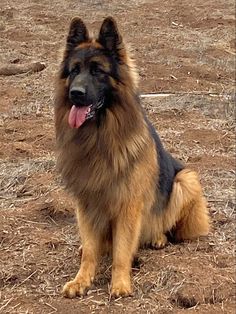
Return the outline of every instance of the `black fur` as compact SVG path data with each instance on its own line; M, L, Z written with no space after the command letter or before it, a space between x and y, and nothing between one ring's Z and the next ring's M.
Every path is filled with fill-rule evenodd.
M179 161L175 159L165 150L157 133L154 127L145 115L145 119L149 129L149 131L155 142L156 146L157 157L159 166L159 180L157 183L157 191L159 191L159 200L157 200L158 203L156 207L157 211L163 210L165 208L170 196L172 189L174 179L177 173L183 169L184 167Z

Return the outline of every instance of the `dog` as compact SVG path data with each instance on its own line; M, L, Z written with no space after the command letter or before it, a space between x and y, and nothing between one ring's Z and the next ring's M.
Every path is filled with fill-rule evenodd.
M131 274L131 265L138 248L144 246L160 248L167 244L167 233L171 232L177 241L194 238L208 234L210 225L209 214L197 173L187 168L169 154L164 148L157 133L142 109L138 94L138 82L135 67L114 19L110 16L103 21L97 39L90 38L86 25L80 18L74 17L71 22L65 49L56 84L55 108L55 123L57 150L57 166L67 190L73 195L77 205L77 217L82 246L82 253L80 269L75 278L64 285L63 294L67 297L72 298L86 294L94 278L100 256L110 250L112 257L111 295L115 297L132 295Z

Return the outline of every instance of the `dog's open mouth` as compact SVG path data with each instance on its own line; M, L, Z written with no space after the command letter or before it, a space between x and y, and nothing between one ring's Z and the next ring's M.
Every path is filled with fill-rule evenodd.
M68 119L68 122L71 128L78 128L87 120L92 119L95 115L97 110L101 108L103 105L103 100L100 100L99 102L94 105L92 104L88 106L78 107L77 107L74 105L71 107Z

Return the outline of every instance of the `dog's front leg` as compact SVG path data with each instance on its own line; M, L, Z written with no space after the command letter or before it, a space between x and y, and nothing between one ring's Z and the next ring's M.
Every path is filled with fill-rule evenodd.
M121 211L117 218L113 222L112 226L113 248L113 258L112 273L111 294L116 297L123 296L127 296L132 293L131 282L130 276L131 270L132 261L136 252L137 251L141 226L141 211L142 207L134 205L121 209Z
M63 293L65 297L73 298L77 296L85 295L91 284L94 278L96 269L101 252L101 236L99 232L95 232L91 225L89 223L87 218L81 213L78 213L78 221L81 238L82 246L83 247L82 252L81 265L79 271L76 276L73 280L66 283L63 289Z

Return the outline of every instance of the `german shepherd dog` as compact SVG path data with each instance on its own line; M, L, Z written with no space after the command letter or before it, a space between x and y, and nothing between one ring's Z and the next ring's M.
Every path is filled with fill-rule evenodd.
M115 297L131 295L132 291L130 273L133 259L139 247L146 245L156 248L162 248L167 242L167 233L171 231L176 240L190 239L209 233L209 215L197 174L193 171L188 169L175 159L164 149L154 128L145 115L139 101L135 69L113 17L108 17L103 22L97 39L90 38L86 26L80 18L73 18L70 25L63 59L58 76L55 103L55 122L58 153L58 167L67 188L73 195L77 203L77 216L82 246L82 253L80 269L75 278L64 285L63 294L71 299L79 295L84 295L92 284L100 256L110 250L112 256L112 268L111 295Z

